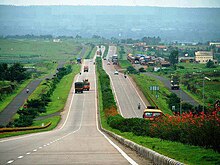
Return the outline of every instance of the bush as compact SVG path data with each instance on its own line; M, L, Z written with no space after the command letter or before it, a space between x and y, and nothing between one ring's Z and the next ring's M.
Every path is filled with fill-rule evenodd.
M207 114L201 113L200 115L196 115L190 112L191 113L184 113L180 116L171 116L158 119L158 120L151 125L151 127L149 135L152 137L156 137L167 140L181 142L187 144L205 147L207 148L211 148L219 152L220 152L220 117L217 111L209 114Z
M146 71L142 66L140 69L139 67L139 72L146 72Z

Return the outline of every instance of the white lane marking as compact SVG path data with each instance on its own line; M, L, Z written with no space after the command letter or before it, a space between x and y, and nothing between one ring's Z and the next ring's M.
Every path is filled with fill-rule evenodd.
M25 156L19 156L18 159L21 159Z
M133 111L137 118L138 117L139 117L135 110L134 106L131 104L132 111ZM129 101L129 97L127 92L123 84L122 87L126 95L126 96L128 99ZM118 77L121 84L123 83L120 77L122 76L120 76ZM116 92L115 94L117 95Z
M101 131L98 127L98 115L97 117L98 111L97 113L98 109L97 104L98 103L97 99L97 95L96 80L96 72L95 74L95 82L94 80L95 86L95 90L96 88L95 93L95 97L96 105L95 103L96 113L96 125L97 129L104 137L114 148L118 150L118 151L130 164L135 165L139 165L130 157L121 149L115 144L102 132ZM95 73L95 70L94 71Z
M137 91L130 79L128 75L127 77L129 80L129 81L137 94L145 107L147 107L145 103Z
M14 160L11 160L6 163L9 164L10 164L14 162Z
M64 123L60 129L60 130L63 129L63 128L66 124L70 114L70 110L72 106L73 101L75 94L75 92L72 97L68 111L68 113ZM79 78L79 74L77 77L77 82Z
M103 61L102 62L103 68L106 72L109 77L111 82L111 86L113 89L114 95L116 99L116 103L118 104L119 111L122 117L124 117L124 116L122 112L120 104L117 96L116 93L115 87L114 87L112 79L110 75L107 71L105 67L105 65Z
M27 153L26 154L26 155L30 155L32 153L29 152Z

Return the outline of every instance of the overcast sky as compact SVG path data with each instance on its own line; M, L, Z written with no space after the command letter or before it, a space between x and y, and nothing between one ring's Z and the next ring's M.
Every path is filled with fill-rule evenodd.
M220 7L220 0L0 0L0 4L3 5L107 5L134 6L153 6L172 7Z

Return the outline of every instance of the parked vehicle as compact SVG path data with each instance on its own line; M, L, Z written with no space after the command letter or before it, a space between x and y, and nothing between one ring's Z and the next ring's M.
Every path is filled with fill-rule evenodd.
M176 90L174 89L179 90L179 77L177 75L171 74L170 82L171 88L171 90Z
M161 110L157 109L155 108L157 107L151 106L146 106L148 107L144 110L143 114L143 118L147 120L155 120L156 118L164 116L163 112Z
M84 72L88 72L89 69L88 66L84 66Z
M89 91L90 89L90 81L89 83L88 79L86 79L84 80L83 81L84 84L83 89Z
M84 83L82 82L75 82L75 93L83 93L84 87Z

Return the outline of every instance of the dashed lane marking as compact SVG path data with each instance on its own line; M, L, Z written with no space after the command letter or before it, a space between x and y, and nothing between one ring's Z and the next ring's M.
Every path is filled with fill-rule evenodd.
M14 162L14 160L11 160L6 163L9 164L10 164Z

